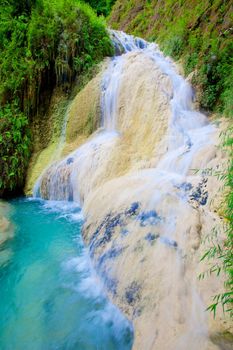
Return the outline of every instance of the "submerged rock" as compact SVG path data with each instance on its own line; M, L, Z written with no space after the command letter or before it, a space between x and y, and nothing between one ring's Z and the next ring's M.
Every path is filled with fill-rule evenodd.
M145 240L146 240L151 244L153 244L156 239L158 239L160 235L158 234L149 233L145 236Z
M0 245L4 243L8 240L14 237L14 229L12 224L8 218L5 216L8 216L10 212L10 205L8 205L8 203L0 201Z
M140 222L140 225L143 226L148 226L148 225L152 226L157 224L161 219L158 214L155 210L149 210L151 211L146 211L139 214L137 218Z

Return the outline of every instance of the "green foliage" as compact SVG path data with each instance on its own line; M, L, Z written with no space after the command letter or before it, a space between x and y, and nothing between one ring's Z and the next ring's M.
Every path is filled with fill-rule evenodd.
M166 54L171 56L177 59L181 56L183 50L184 42L183 38L180 36L173 36L172 38L167 41L166 45L164 48L164 50Z
M232 76L232 68L233 58L231 53L233 52L233 46L232 42L228 42L225 48L220 49L217 47L211 51L203 59L203 64L199 71L198 80L202 87L203 93L201 103L204 108L211 110L218 108L222 112L224 112L228 116L233 115L233 109L231 109L233 96L233 84L231 79L229 79L229 76Z
M219 239L219 228L215 227L212 233L207 237L207 241L203 243L209 247L207 249L200 261L209 260L210 268L198 277L203 279L206 275L210 275L214 273L218 276L223 273L227 277L225 281L225 292L213 296L213 303L208 308L208 310L212 311L215 317L218 306L221 306L223 311L229 313L230 317L233 318L233 127L231 125L224 135L223 147L228 154L229 159L227 168L222 172L212 173L224 182L224 188L227 194L224 205L225 205L224 212L225 226L224 230L225 234L225 240L223 241Z
M95 9L98 15L102 15L106 16L110 14L111 9L116 0L85 0L85 2L89 4L93 9Z
M32 121L33 117L39 110L45 111L49 104L53 89L59 85L67 92L76 78L83 74L99 62L106 56L113 54L113 49L103 18L98 18L90 6L77 0L21 0L16 2L12 0L2 0L4 4L0 6L0 105L4 114L10 107L14 110L16 100L19 110ZM6 189L14 190L12 174L11 181L1 180ZM15 175L15 187L19 187L19 177ZM8 175L5 171L4 176Z
M193 53L184 57L184 70L186 75L190 74L195 68L197 66L198 62L198 54L195 52L193 52Z
M40 102L40 93L46 89L50 90L56 83L71 83L77 74L80 74L91 66L99 62L104 56L112 54L111 43L102 20L97 18L92 10L86 5L74 0L70 0L66 1L62 0L57 1L39 0L29 16L22 15L15 17L11 14L15 12L13 6L9 6L1 10L0 15L0 39L1 51L0 55L1 85L0 96L2 101L8 100L13 96L17 95L23 108L27 113L36 109Z
M24 175L27 167L30 154L30 134L28 126L28 118L21 112L16 104L7 104L5 107L0 109L0 167L1 171L0 182L0 193L6 189L11 190L21 185L24 183Z

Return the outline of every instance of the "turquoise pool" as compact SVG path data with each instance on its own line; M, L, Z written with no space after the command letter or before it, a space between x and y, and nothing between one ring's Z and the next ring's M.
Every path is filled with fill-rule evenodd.
M89 259L88 253L83 244L81 236L82 216L79 208L71 203L47 202L23 199L19 199L9 202L10 207L8 215L14 226L14 236L0 247L0 350L45 350L49 349L70 350L129 350L132 346L133 333L131 324L125 319L118 309L109 302L97 277Z

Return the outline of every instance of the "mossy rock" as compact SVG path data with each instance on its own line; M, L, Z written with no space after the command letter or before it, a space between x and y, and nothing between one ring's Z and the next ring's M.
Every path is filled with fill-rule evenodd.
M229 332L218 332L220 333L215 333L210 336L211 341L216 345L219 346L219 349L224 350L232 350L233 348L233 334Z

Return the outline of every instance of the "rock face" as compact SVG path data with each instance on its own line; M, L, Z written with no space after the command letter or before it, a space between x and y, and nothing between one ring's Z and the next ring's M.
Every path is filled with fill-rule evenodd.
M10 207L6 202L0 201L0 245L6 242L7 240L12 238L14 234L14 232L13 227L11 223L8 219L7 217L8 217L10 209Z
M133 323L135 331L134 349L140 350L145 349L168 350L173 349L186 350L188 346L192 350L219 349L217 342L212 342L210 335L230 329L230 324L219 315L215 321L205 310L210 303L212 296L220 292L222 281L214 276L203 281L199 281L197 276L209 266L198 263L206 248L202 242L217 228L221 239L222 222L217 214L220 204L219 190L221 185L216 178L206 169L222 167L224 156L218 147L220 129L210 124L202 114L193 110L193 92L187 82L177 73L174 65L169 59L165 59L156 47L145 43L138 48L138 41L121 33L115 33L125 50L129 47L129 52L110 61L99 85L101 89L101 112L100 129L91 136L86 143L57 163L48 168L42 177L39 187L40 195L44 198L74 200L81 204L86 219L83 230L83 237L90 250L95 265L112 299L123 311ZM75 123L71 121L69 133L73 143L76 138L73 128ZM90 106L92 103L91 86L85 91L90 97ZM77 116L81 107L77 102L75 111Z
M34 186L39 177L52 162L58 161L67 154L75 150L79 146L85 142L92 132L98 128L100 123L100 84L102 75L107 63L105 61L100 67L100 72L77 94L73 100L67 102L67 97L59 91L55 91L51 103L50 109L47 116L42 117L48 121L45 125L42 123L34 126L36 138L35 137L34 151L29 168L26 181L25 192L28 195L32 195ZM47 144L41 140L43 132L47 135Z
M152 170L145 170L138 173L124 176L109 182L97 190L88 200L84 208L87 219L84 228L84 239L90 247L90 254L94 258L96 266L113 299L133 322L135 329L134 349L186 349L187 341L191 343L191 349L218 349L213 344L209 344L208 337L208 321L210 332L215 332L215 327L221 327L219 320L212 321L212 316L204 312L205 306L210 304L212 296L218 292L222 281L214 278L203 281L198 281L198 275L208 267L199 262L205 248L201 243L216 225L221 225L218 216L209 209L213 187L208 184L206 189L199 190L203 184L210 181L208 177L198 178L185 178L184 182L171 184L169 179L161 177L158 182L158 175ZM179 198L183 192L183 200ZM92 204L98 202L98 207ZM187 205L186 199L191 204Z

